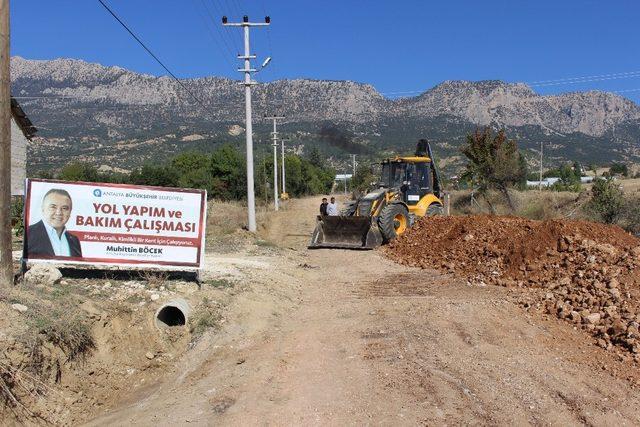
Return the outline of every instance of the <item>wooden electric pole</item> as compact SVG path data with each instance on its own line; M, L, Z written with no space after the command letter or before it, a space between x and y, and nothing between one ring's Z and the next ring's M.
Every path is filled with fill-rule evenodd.
M9 0L0 0L0 286L12 286L13 280L12 244L11 233L11 109L10 86L10 40L9 17Z

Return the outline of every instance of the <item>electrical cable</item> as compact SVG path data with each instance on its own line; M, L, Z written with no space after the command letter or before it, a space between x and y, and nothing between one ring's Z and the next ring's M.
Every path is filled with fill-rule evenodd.
M235 58L238 53L235 40L237 41L235 38L231 37L228 31L226 31L226 27L221 27L220 25L216 25L216 29L218 32L226 47L229 52L231 57ZM226 15L223 11L221 6L219 7L215 0L211 0L213 11L211 11L207 5L205 0L202 0L203 5L206 7L207 11L210 15L212 22L219 22L215 17L216 15L220 17ZM234 69L233 64L230 64L232 69ZM234 47L236 51L234 54Z
M234 7L230 6L229 0L224 0L225 6L229 13L223 13L223 15L228 16L232 16L237 14L239 20L242 16L242 13L239 8L237 8L235 4L231 3ZM237 50L238 54L243 51L243 47L241 41L236 38L231 36L229 32L231 28L227 27L223 27L232 43ZM222 9L222 3L221 6Z
M541 83L537 84L527 83L530 87L537 87L558 86L572 84L576 84L592 82L610 80L614 80L626 78L636 78L640 77L640 73L635 74L631 74L622 76L616 76L597 78L586 78L581 80L563 81L556 82L550 83Z
M628 72L612 73L606 74L589 76L577 77L562 78L549 80L533 81L528 84L540 84L557 82L568 81L588 79L597 78L609 77L614 76L618 76L631 75L640 74L640 71L632 71Z
M233 55L233 54L226 43L224 45L229 53L229 57L224 51L223 46L220 41L225 42L224 38L221 35L219 39L213 32L210 24L214 24L213 18L204 0L200 0L202 5L205 10L205 14L207 14L212 21L209 23L206 16L200 14L200 16L203 20L204 25L206 28L208 33L220 51L225 61L231 70L233 66L228 58ZM220 28L215 25L218 35L220 35ZM197 11L197 7L194 2L193 4Z
M120 24L154 59L158 64L162 66L177 83L198 103L204 108L207 108L202 101L191 92L161 60L151 51L131 29L123 22L103 0L97 0Z
M640 71L634 71L630 72L614 73L589 76L568 78L549 80L545 80L533 82L526 82L526 84L531 87L538 87L559 86L573 84L577 84L601 81L613 80L629 78L640 78ZM380 94L385 96L392 95L406 95L425 92L427 90L416 90L414 91L407 91L385 92ZM611 91L615 93L623 93L623 91ZM628 90L632 92L637 90Z

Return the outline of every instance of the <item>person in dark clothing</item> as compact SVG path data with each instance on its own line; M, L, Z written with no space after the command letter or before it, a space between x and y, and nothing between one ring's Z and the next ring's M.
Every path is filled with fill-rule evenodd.
M328 203L327 198L323 198L320 207L320 215L323 216L327 216L327 207Z

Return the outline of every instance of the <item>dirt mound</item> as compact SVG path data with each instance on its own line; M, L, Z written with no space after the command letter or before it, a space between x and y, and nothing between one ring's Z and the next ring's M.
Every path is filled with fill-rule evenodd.
M389 257L402 264L416 267L442 269L462 275L475 284L490 284L514 287L540 288L542 292L532 293L521 301L526 306L539 307L550 313L579 325L594 335L602 347L610 349L614 347L630 351L640 362L640 240L628 234L618 227L582 221L553 220L547 221L534 221L521 218L492 216L433 217L419 221L411 230L390 244L384 251Z

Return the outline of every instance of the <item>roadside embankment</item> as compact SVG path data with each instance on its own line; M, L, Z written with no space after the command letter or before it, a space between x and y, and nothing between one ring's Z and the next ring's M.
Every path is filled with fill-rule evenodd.
M625 357L632 357L640 363L640 241L618 227L583 221L556 220L536 221L513 217L491 216L430 217L421 220L408 232L396 240L384 250L387 256L402 264L415 267L440 269L463 276L472 284L517 287L535 291L523 293L521 303L527 308L536 308L570 322L590 333L601 347L620 352Z

